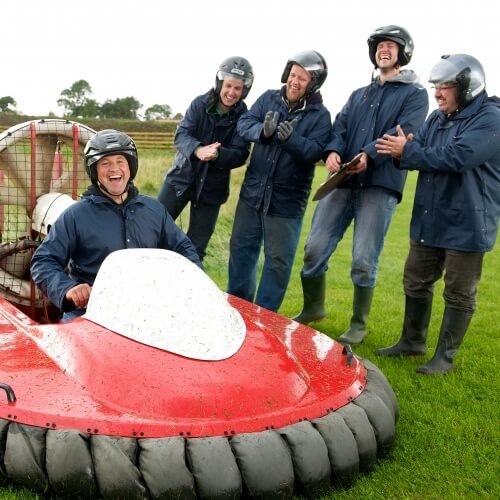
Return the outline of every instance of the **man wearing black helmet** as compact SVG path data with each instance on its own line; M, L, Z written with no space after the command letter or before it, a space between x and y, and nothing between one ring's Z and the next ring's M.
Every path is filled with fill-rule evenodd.
M404 271L405 313L401 337L395 345L376 351L381 356L424 355L433 299L434 283L444 275L444 296L445 307L435 354L431 360L416 370L423 374L444 374L452 369L455 355L462 342L476 308L478 287L481 277L484 252L492 250L497 236L500 213L500 106L498 98L488 98L485 88L485 73L478 60L466 54L457 54L444 57L432 68L429 81L434 85L434 93L438 107L414 136L406 137L404 127L398 127L397 136L385 135L376 144L378 152L394 159L394 166L401 170L419 170L410 229L410 248Z
M369 57L378 72L369 85L354 91L333 123L331 139L324 152L325 164L330 173L337 171L342 163L347 162L361 152L361 159L358 164L350 169L345 179L337 188L319 201L313 216L312 226L306 241L304 263L301 273L304 301L303 310L293 319L305 324L323 319L326 315L325 304L326 274L330 257L354 220L351 269L351 276L354 286L353 311L348 330L338 338L343 343L356 344L361 343L367 334L367 323L376 281L379 259L387 232L396 206L401 200L407 173L393 168L387 157L377 154L375 147L376 139L385 133L395 134L397 123L404 123L409 132L415 130L424 122L428 109L428 98L425 89L417 83L417 78L413 71L400 69L410 62L413 52L413 41L406 29L393 25L376 29L368 39Z
M235 215L230 243L229 275L228 292L276 312L281 304L288 284L302 225L302 221L311 187L315 164L319 160L330 135L330 114L324 105L319 90L327 77L327 64L319 52L309 50L300 53L287 61L281 80L283 87L277 90L269 90L260 96L250 110L242 116L238 124L238 131L243 138L254 143L254 148L241 190ZM257 291L257 266L262 244L264 245L264 264L259 286Z
M201 267L195 248L187 237L176 225L166 210L157 200L141 195L133 184L138 168L138 156L135 144L126 134L113 130L103 130L94 135L87 143L84 153L85 169L92 183L79 202L72 204L54 222L49 233L33 255L31 266L31 276L37 286L63 314L63 320L67 321L84 313L96 275L104 259L113 251L126 248L161 248L176 251Z
M244 101L252 86L254 78L252 66L244 57L235 56L222 61L216 76L214 88L193 100L177 128L174 141L177 151L172 168L168 171L158 197L175 220L190 201L190 216L187 234L195 246L201 261L204 258L209 241L215 229L216 223L221 205L226 202L229 195L230 173L232 169L242 166L248 157L251 145L239 136L236 130L238 119L247 109Z

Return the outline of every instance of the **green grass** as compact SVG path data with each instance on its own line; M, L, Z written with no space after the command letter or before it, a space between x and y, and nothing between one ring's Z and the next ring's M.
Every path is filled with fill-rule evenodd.
M360 477L352 487L343 491L333 491L328 498L353 499L500 499L500 454L498 450L500 441L498 399L499 389L499 364L498 360L500 320L498 293L500 289L500 247L486 255L482 279L479 289L478 307L456 360L456 370L445 376L427 377L414 373L423 359L380 359L373 353L376 348L392 344L399 338L404 310L404 298L402 288L402 271L408 248L409 225L416 175L411 173L408 180L403 201L398 207L388 234L381 260L377 286L369 322L369 335L361 346L354 348L357 354L374 362L386 375L397 395L400 408L396 442L390 455L368 475ZM350 278L350 260L352 233L348 232L331 259L327 280L327 299L328 315L325 320L312 326L335 339L348 327L352 304L352 284ZM216 231L209 246L205 263L207 272L222 289L226 288L228 251L231 223L243 170L239 168L233 176L233 187L230 199L221 212ZM300 277L304 245L315 203L310 201L289 287L280 313L290 317L300 311L302 304ZM137 182L142 191L155 195L171 159L165 153L141 153L141 165ZM429 357L434 352L443 306L441 281L436 287L434 305L429 337ZM5 488L0 490L0 499L30 500L40 498L23 491ZM325 169L318 166L315 187L325 179ZM187 230L188 215L182 214L180 225Z

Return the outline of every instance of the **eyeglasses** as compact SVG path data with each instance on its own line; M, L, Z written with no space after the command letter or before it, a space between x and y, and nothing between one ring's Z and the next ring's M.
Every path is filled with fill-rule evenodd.
M450 84L448 85L445 84L441 85L436 85L431 87L432 90L435 91L444 91L449 89L456 88L457 85L455 84Z

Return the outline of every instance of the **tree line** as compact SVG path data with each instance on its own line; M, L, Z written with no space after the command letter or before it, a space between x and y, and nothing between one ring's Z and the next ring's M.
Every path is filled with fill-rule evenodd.
M123 97L125 98L108 99L101 103L92 98L92 90L90 84L85 80L77 80L70 87L62 90L57 103L64 111L64 117L90 118L97 119L142 119L149 120L172 119L178 119L183 116L172 116L172 110L170 106L166 104L155 104L147 108L141 117L138 110L144 106L133 96ZM10 96L0 97L0 112L13 112L18 103Z

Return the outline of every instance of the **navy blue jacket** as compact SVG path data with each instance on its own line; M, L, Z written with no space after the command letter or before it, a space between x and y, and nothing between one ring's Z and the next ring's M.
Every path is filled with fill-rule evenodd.
M410 230L410 238L427 246L463 251L480 252L491 250L496 240L500 214L500 105L490 100L485 92L457 114L448 117L438 110L433 112L411 141L406 143L398 168L419 171Z
M238 102L227 114L219 115L214 111L215 101L215 95L213 89L193 100L177 128L174 140L177 151L173 165L165 177L165 183L173 186L178 197L195 184L195 201L200 201L207 204L216 205L223 204L229 196L230 174L231 169L242 166L247 159L250 151L250 144L237 134L236 127L238 119L248 109L243 101ZM200 146L208 145L215 142L220 142L219 154L216 160L208 162L201 161L194 155L194 151Z
M48 235L34 253L31 264L31 274L34 282L53 304L63 311L69 311L75 308L73 303L65 299L66 291L80 283L93 284L98 271L105 258L114 251L127 248L161 248L177 252L200 266L200 262L194 247L189 239L176 225L171 217L161 203L149 197L136 194L137 190L133 187L124 205L119 205L100 193L96 187L91 187L79 202L72 205L61 214L52 226ZM63 272L68 266L68 273Z
M290 113L280 90L269 90L260 96L248 112L241 117L238 123L238 132L245 139L255 144L240 193L240 198L256 209L272 215L292 218L302 217L305 211L314 173L315 163L319 161L330 136L331 122L330 113L323 104L321 94L318 92L308 97L304 106ZM279 122L285 121L298 120L289 139L283 143L278 140L276 134L269 140L262 137L264 117L268 111L279 111Z
M391 191L401 200L407 173L394 168L390 157L378 155L375 148L376 140L385 134L396 135L396 125L400 124L406 133L415 132L424 122L428 112L428 96L424 87L417 83L417 77L412 70L402 70L397 76L381 85L377 79L368 86L355 90L333 123L331 139L325 150L325 159L329 152L336 151L341 157L343 162L347 162L361 151L366 152L370 158L367 169L357 174L347 176L339 188L354 188L381 187Z

